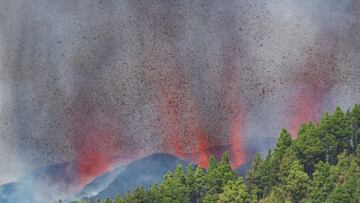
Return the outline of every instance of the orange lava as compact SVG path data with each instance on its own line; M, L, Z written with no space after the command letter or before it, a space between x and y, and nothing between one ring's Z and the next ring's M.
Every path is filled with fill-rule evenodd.
M243 130L242 125L243 121L242 120L242 116L238 113L235 117L231 122L230 130L231 148L231 155L230 153L231 164L232 168L237 168L241 166L244 162L245 152L242 145L243 143L241 139L242 138L241 131Z
M113 160L111 158L114 153L118 152L114 145L115 142L113 134L111 130L101 128L85 124L83 128L88 130L82 132L83 134L79 135L75 143L75 147L77 154L77 160L75 168L75 171L78 176L78 185L82 186L83 185L91 181L95 177L102 174L107 171L111 169L111 165Z
M232 168L237 168L241 166L245 161L245 155L243 135L244 129L245 106L243 102L242 98L240 94L241 79L237 77L239 77L239 73L240 69L234 65L230 65L228 69L226 69L224 75L226 80L223 81L223 85L224 91L223 95L225 106L227 106L228 111L227 114L227 128L229 128L229 132L228 134L231 148L230 151L230 160Z
M79 177L79 181L80 185L83 185L87 183L95 177L109 170L110 161L108 157L103 156L102 154L97 151L90 151L92 152L87 152L81 155L82 156L78 162L77 165L77 170Z
M208 151L208 146L205 134L204 133L200 133L198 136L198 142L199 154L198 163L201 167L206 168L207 168L210 155Z
M161 95L153 101L162 120L162 133L164 137L164 144L163 151L184 159L187 159L204 167L207 167L210 154L207 149L210 147L209 138L202 124L202 119L194 98L188 86L185 85L180 78L173 70L169 69L165 72L166 77L158 88L160 89ZM216 145L216 143L212 143L212 145Z

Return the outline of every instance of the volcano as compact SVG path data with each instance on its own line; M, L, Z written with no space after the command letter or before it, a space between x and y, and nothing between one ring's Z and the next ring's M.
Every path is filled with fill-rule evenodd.
M228 0L224 1L124 0L111 1L95 0L60 1L38 0L1 0L0 12L0 184L18 182L6 186L2 193L9 198L14 188L20 192L14 200L18 202L20 197L30 202L41 203L67 194L85 196L98 193L102 186L110 184L128 164L155 154L166 154L174 158L206 168L211 155L219 156L227 150L232 168L245 167L256 151L263 155L273 147L282 128L288 129L294 140L301 124L309 121L316 122L324 112L331 112L338 104L343 110L360 101L360 39L360 1L350 0L343 2L333 0L301 1ZM37 191L31 196L32 185L38 185Z

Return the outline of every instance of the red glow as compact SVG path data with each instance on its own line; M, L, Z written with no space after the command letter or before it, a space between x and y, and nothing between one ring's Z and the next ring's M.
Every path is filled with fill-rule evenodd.
M219 96L225 100L221 102L228 108L223 109L228 111L228 115L220 124L220 129L209 133L203 124L204 119L189 86L181 80L179 74L174 72L170 67L164 74L166 75L161 84L156 88L160 89L161 94L157 95L156 99L152 99L159 114L162 126L161 133L164 137L164 144L163 151L174 155L181 158L190 160L205 168L208 166L208 162L210 155L216 155L225 151L229 150L232 167L236 168L242 165L244 161L245 153L243 147L242 133L243 129L243 106L239 101L237 84L233 82L237 80L231 71L228 73L229 79L224 81L224 95ZM226 133L224 140L218 140L219 134L216 133ZM224 145L229 148L224 149Z
M86 136L82 136L82 140L77 147L78 155L78 160L76 169L78 173L80 182L81 185L90 181L94 177L99 175L110 169L109 168L111 163L110 157L111 155L109 149L105 148L113 145L113 138L111 133L105 131L94 129L93 131L89 132Z
M204 133L200 133L198 136L198 140L199 156L198 163L201 167L206 168L207 168L210 155L208 151L208 146L205 134Z
M321 115L321 114L323 110L323 100L324 95L321 94L323 93L319 93L319 95L316 95L316 90L313 90L304 88L299 90L295 97L294 113L292 115L290 122L290 126L289 131L292 136L293 139L297 137L297 132L299 128L303 123L312 121L313 122L317 121Z
M91 181L95 177L102 174L110 169L113 162L112 156L120 151L115 147L115 140L112 129L110 125L106 125L99 127L97 122L87 119L86 122L83 122L78 133L79 134L74 141L74 146L76 150L77 161L75 165L74 170L77 175L78 179L77 185L82 186Z
M307 56L306 60L305 69L301 68L303 70L295 74L294 78L291 79L295 87L295 93L290 120L289 129L293 139L297 137L297 132L300 125L306 122L316 122L321 116L324 111L324 103L329 92L330 92L336 81L330 76L335 72L336 64L336 58L337 48L334 44L336 45L337 37L333 36L331 32L329 32L319 37L318 42L322 48L310 47L306 52ZM335 43L327 43L332 46L327 48L327 45L321 44L323 39L328 40L335 40Z
M243 99L240 94L241 81L240 76L240 68L232 64L224 71L225 80L222 82L224 90L223 95L225 105L228 109L227 116L227 126L226 126L229 130L228 134L230 143L230 160L232 168L237 168L243 164L245 160L245 155L243 135L244 129L245 106L242 99Z
M162 123L165 127L163 137L164 135L164 152L172 153L182 158L184 151L182 144L182 140L180 138L179 119L179 104L177 100L177 93L175 90L174 86L177 81L173 79L174 80L168 79L163 86L160 87L162 94L161 100L156 100L156 106L161 117Z
M109 169L110 160L106 157L105 157L100 153L96 151L92 151L94 152L89 152L82 155L82 156L77 164L77 171L79 175L80 186L81 185L88 182L93 178L103 173Z
M207 167L210 154L208 150L210 146L217 145L216 143L211 143L202 124L202 119L194 98L189 89L189 87L184 84L178 75L174 73L171 69L168 69L166 73L166 77L158 88L161 90L161 97L158 97L154 102L162 121L163 121L162 126L163 126L162 133L164 137L164 146L163 151L174 155L181 158L190 160L193 162L198 164L203 167Z
M243 144L242 139L241 141L242 136L240 131L244 128L242 128L242 123L243 123L241 114L238 113L235 117L231 122L230 132L231 146L231 164L233 168L237 168L243 164L244 162L244 157L245 153L242 144Z

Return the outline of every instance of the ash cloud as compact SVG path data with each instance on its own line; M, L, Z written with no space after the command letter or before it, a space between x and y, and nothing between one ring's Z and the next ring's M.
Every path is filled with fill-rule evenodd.
M242 149L245 154L250 154L254 151L266 152L274 143L282 127L295 128L303 121L316 119L325 111L332 111L336 105L346 108L360 100L360 75L359 2L350 0L342 2L321 0L313 1L179 1L118 1L84 0L44 1L2 0L0 11L0 109L0 160L1 182L9 182L22 172L20 164L33 168L73 160L97 160L104 165L100 168L93 168L83 163L78 170L89 169L84 177L97 175L107 169L111 162L105 157L117 155L127 160L162 151L179 155L201 151L206 157L209 152L205 147L228 146ZM300 114L302 109L309 110L309 115ZM199 162L199 157L191 157L195 162Z

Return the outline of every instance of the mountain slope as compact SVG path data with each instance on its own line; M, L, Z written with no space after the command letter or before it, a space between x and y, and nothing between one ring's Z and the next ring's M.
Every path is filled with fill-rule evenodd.
M181 160L174 156L168 154L161 153L155 154L133 162L124 168L122 170L116 178L102 191L90 199L103 199L108 197L113 198L118 194L123 195L137 187L141 185L145 187L155 183L159 183L162 179L165 174L169 171L175 170L178 164L187 165L189 162ZM89 186L92 184L96 184L93 181Z
M78 198L85 198L97 195L100 191L104 190L108 185L114 181L114 179L125 169L122 167L118 167L104 174L97 177L92 181L85 186L80 193L75 196Z

